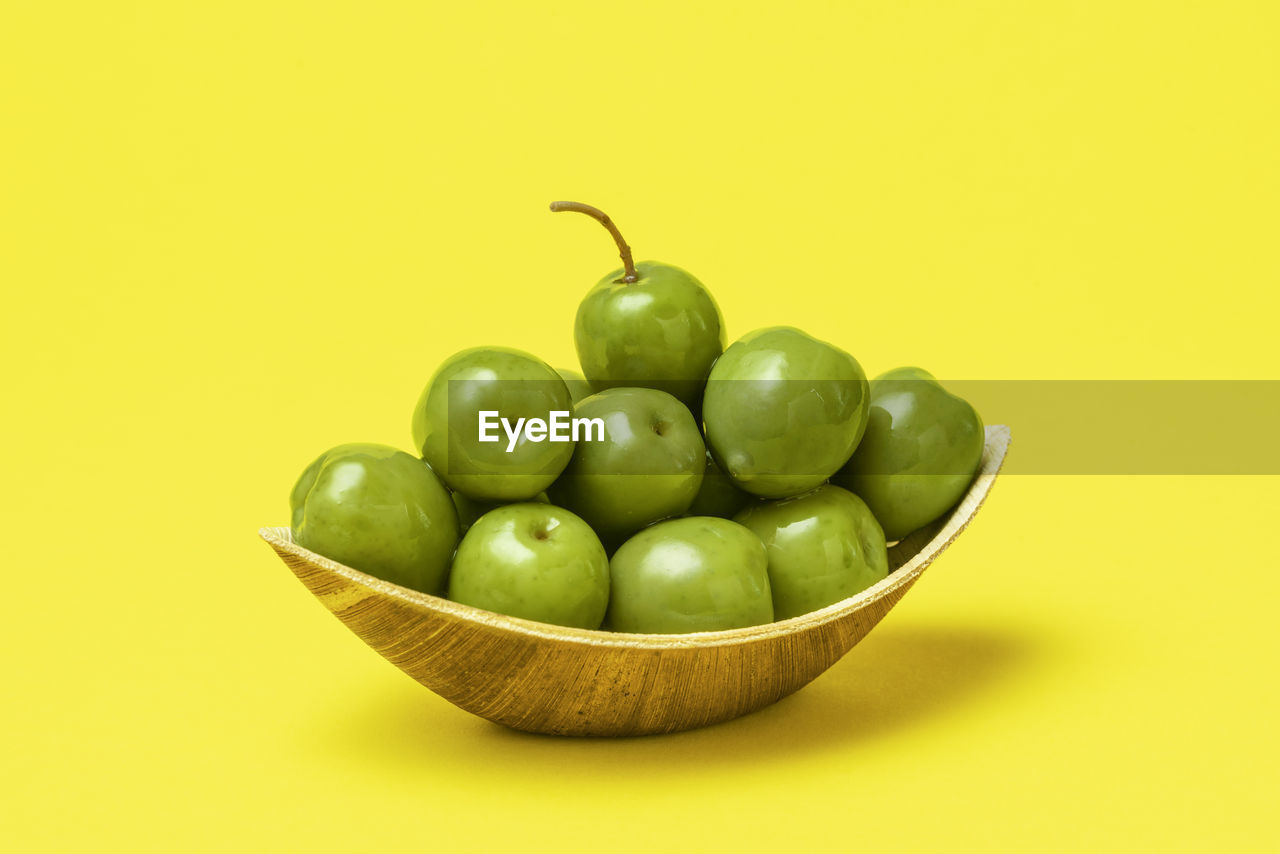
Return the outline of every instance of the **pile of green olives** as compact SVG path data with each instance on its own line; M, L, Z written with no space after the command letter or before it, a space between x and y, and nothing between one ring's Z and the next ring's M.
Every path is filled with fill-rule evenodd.
M657 262L635 263L618 229L602 211L578 202L556 202L551 209L589 214L610 230L624 265L601 279L581 301L574 328L582 374L555 369L529 353L498 347L468 349L447 359L428 381L412 413L413 454L381 445L347 444L328 450L303 471L291 494L292 538L301 546L395 584L510 616L578 628L665 634L728 630L796 617L847 599L888 576L888 543L941 517L960 500L978 468L984 444L983 422L973 408L919 368L898 368L869 381L853 355L792 327L773 327L750 332L728 346L720 308L702 283L681 268Z

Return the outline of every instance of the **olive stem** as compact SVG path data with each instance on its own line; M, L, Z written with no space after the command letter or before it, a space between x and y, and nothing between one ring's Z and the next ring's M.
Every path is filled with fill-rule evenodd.
M607 214L595 207L578 202L568 201L555 201L550 204L550 210L554 212L569 211L579 212L591 216L603 225L613 237L618 247L621 259L624 266L624 275L619 281L623 283L635 283L639 278L632 257L631 248L627 245L618 228Z

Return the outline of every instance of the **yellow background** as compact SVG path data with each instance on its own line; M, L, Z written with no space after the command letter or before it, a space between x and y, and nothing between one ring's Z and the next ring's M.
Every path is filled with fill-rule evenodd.
M9 3L0 14L0 285L3 289L3 702L0 706L0 846L10 851L469 851L1038 850L1274 850L1277 776L1275 477L1003 477L975 525L863 644L799 695L741 721L674 737L576 742L513 734L456 710L386 664L318 606L255 534L287 519L287 490L312 456L341 441L409 442L409 410L437 362L464 346L503 343L572 365L571 317L583 292L617 262L605 233L586 219L547 213L553 198L588 200L611 212L638 253L689 268L716 293L733 337L763 325L789 323L848 348L871 374L908 362L954 378L1276 378L1280 18L1271 2L849 2L609 4L595 3Z

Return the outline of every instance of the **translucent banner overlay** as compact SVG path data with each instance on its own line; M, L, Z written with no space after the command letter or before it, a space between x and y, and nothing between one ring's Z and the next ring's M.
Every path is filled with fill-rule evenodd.
M971 403L986 425L1008 424L1014 437L1002 473L1050 475L1280 475L1280 380L942 380L945 390ZM559 397L552 382L491 381L484 383L449 382L448 461L480 454L472 463L474 473L503 473L513 454L536 453L528 437L513 438L496 425L489 430L493 441L477 447L477 409L494 410L514 424L519 418L549 418L547 399ZM733 430L740 436L756 439L787 434L791 424L837 423L862 394L859 384L845 381L743 380L717 383L739 400ZM839 427L810 432L810 436L838 436ZM935 470L915 469L918 474L953 474L944 467ZM808 475L808 466L802 463L786 474ZM654 410L655 429L664 416ZM636 428L633 416L626 429Z
M1280 474L1280 380L1066 380L984 381L945 381L947 390L971 402L987 424L1009 424L1014 439L1002 473L1016 474L1117 475L1165 475Z

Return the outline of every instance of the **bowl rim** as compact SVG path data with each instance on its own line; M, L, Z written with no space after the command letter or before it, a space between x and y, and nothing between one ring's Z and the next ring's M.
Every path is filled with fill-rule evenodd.
M982 462L969 487L935 535L897 569L872 586L821 609L787 619L745 628L680 634L639 634L565 627L500 614L400 586L332 560L294 543L289 526L260 527L259 536L279 551L338 576L354 584L416 610L425 610L508 632L513 632L539 639L603 647L660 650L678 648L709 647L763 641L806 631L841 619L913 582L920 573L958 536L981 507L1003 463L1012 435L1007 425L987 425ZM968 507L968 512L960 514L961 507Z

